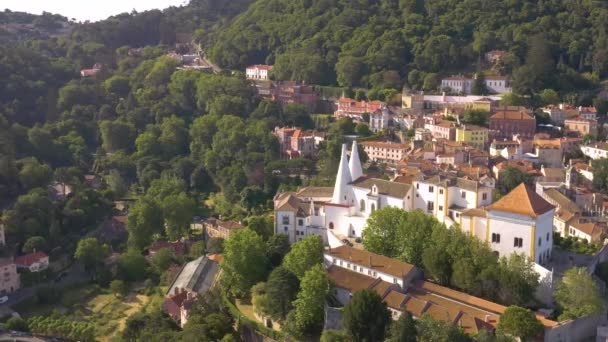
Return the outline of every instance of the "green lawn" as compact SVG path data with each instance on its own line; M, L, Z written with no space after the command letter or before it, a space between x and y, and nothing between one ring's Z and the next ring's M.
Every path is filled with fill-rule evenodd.
M158 310L163 299L162 295L156 294L149 296L132 292L126 298L117 298L106 290L93 285L85 285L64 290L56 304L38 304L35 299L28 299L12 308L26 318L42 315L48 315L54 311L58 311L76 321L84 321L94 324L96 336L99 341L111 341L114 337L118 336L123 329L127 318L144 308L146 310Z

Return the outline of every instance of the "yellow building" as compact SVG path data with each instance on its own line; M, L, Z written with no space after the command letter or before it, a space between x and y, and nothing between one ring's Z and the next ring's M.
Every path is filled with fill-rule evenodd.
M486 128L474 125L462 125L456 129L456 142L462 142L478 147L483 148L488 141L488 129Z

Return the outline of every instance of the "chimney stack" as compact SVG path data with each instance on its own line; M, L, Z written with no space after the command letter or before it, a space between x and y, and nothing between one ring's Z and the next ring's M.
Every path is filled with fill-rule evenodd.
M372 268L372 257L370 254L369 259L369 267Z

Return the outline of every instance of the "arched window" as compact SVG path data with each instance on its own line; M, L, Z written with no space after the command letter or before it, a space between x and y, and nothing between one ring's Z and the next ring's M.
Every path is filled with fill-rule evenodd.
M361 212L365 212L365 203L364 199L361 199L360 202L360 210Z
M371 206L371 212L373 213L374 212L376 208L374 203L372 203Z
M330 222L329 225L329 229L334 229L334 225L333 222Z

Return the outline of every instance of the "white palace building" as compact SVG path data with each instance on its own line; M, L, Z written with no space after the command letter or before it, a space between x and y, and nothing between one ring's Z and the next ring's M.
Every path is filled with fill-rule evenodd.
M330 248L340 247L344 238L355 239L361 237L368 218L375 210L389 206L400 208L407 211L421 210L451 227L457 223L461 229L485 241L501 256L515 252L527 256L538 264L544 264L550 257L553 243L552 234L554 207L523 184L493 204L492 197L495 185L494 178L482 177L476 180L449 174L445 175L424 176L420 173L411 185L364 176L355 140L352 146L350 161L347 155L347 146L343 145L339 167L334 187L313 187L303 188L296 192L280 192L274 197L275 213L275 233L288 235L291 244L310 234L319 235Z

